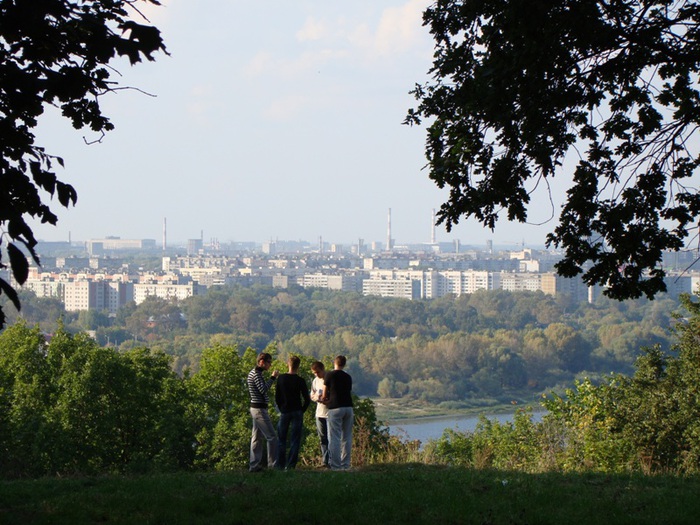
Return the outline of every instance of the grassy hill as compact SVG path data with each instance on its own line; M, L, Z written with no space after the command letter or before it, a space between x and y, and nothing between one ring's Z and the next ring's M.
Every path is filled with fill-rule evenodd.
M302 469L290 472L270 471L256 474L240 471L221 473L182 473L152 476L21 480L0 482L0 523L5 524L191 524L391 524L396 523L465 524L673 524L696 523L700 514L700 478L683 478L671 476L529 474L405 464L401 465L377 465L350 472L335 472Z

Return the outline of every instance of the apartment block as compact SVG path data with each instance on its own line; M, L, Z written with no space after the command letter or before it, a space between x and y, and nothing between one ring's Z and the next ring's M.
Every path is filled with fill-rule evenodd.
M168 300L171 299L183 300L198 294L200 286L193 282L185 284L161 283L133 283L133 299L138 305L149 297L156 297Z
M22 288L33 292L37 297L46 298L54 297L63 300L63 283L51 280L27 280Z
M305 288L313 287L334 290L353 292L358 292L362 290L362 283L363 279L359 276L355 274L350 274L346 273L333 275L320 273L308 273L298 276L296 279L297 284Z
M669 295L676 298L682 293L693 293L694 291L698 291L698 286L697 281L698 277L697 273L692 275L667 275L664 280Z
M499 288L500 282L500 274L486 271L470 270L465 271L444 271L438 272L438 280L437 293L434 297L442 297L448 295L459 296L465 294L471 294L479 290L493 290Z
M502 272L501 279L500 288L507 291L543 291L543 274L535 273L512 273ZM547 285L548 292L553 296L556 292L555 281L551 280L547 280Z
M384 297L402 298L412 300L421 298L420 282L416 280L405 278L391 279L372 278L362 281L362 291L363 295L376 295Z
M404 270L374 270L369 272L370 279L381 280L411 280L417 283L420 290L420 297L425 299L443 297L449 295L459 296L465 294L471 294L478 290L491 290L499 288L500 274L492 272L467 270L468 271Z
M90 255L99 255L106 252L117 251L133 251L154 250L156 247L156 241L153 239L122 239L118 237L109 237L102 239L92 239L87 241L86 248Z
M65 281L61 283L63 290L63 301L66 311L97 310L105 310L111 313L115 313L123 306L133 300L133 283L100 280L96 281L88 280L79 281Z

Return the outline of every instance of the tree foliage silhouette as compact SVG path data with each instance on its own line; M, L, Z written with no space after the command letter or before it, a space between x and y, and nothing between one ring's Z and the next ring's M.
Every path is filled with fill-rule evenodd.
M700 4L692 0L491 0L438 0L424 12L424 24L429 27L436 43L431 81L412 90L418 105L407 113L407 124L428 124L426 148L431 180L451 190L437 217L449 229L464 217L473 217L492 230L503 213L510 220L527 222L532 193L562 172L566 155L578 159L557 225L547 237L547 245L564 249L564 258L557 265L558 273L571 277L581 274L587 283L606 285L606 294L617 299L654 295L665 289L661 254L666 250L679 251L697 230L700 196L693 185L700 160L696 138L700 117L698 74L700 66Z
M58 108L76 129L87 128L100 135L115 127L102 112L99 101L102 95L122 88L114 78L117 71L109 65L114 58L126 57L132 66L144 59L152 61L156 52L166 50L158 29L152 26L140 8L148 4L161 5L158 0L0 0L0 245L4 245L7 260L0 262L2 268L9 266L16 281L20 284L25 283L28 273L27 251L37 263L35 235L25 219L31 217L43 223L56 224L57 217L45 201L55 196L64 208L77 202L77 194L74 187L57 179L55 165L63 166L63 159L47 152L37 144L33 130L49 105ZM5 293L19 310L20 303L16 292L7 280L0 278L0 293ZM5 315L0 308L0 327L5 323Z

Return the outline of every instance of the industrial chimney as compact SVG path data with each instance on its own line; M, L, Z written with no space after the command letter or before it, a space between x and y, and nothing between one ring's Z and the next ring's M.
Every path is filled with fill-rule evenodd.
M388 220L387 231L386 250L391 252L392 248L391 227L391 208L389 208L388 211Z

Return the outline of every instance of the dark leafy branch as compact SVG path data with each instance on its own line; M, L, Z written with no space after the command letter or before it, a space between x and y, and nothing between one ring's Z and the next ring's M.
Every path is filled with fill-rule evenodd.
M412 90L419 104L408 112L406 124L428 124L426 151L431 177L440 188L449 188L449 198L441 207L437 219L449 229L465 217L473 217L492 230L503 213L510 220L527 222L534 185L562 173L565 156L572 150L579 156L559 219L546 241L564 250L565 256L556 268L564 276L582 275L586 283L606 285L608 296L620 299L653 295L664 290L661 256L664 250L682 250L700 215L700 197L693 183L700 161L698 149L694 142L700 122L700 94L697 87L700 64L700 5L690 0L615 1L569 0L558 2L515 0L477 1L437 0L423 15L436 43L431 81Z
M5 244L11 270L16 281L22 284L27 278L27 261L20 246L37 262L36 239L26 220L28 216L47 224L56 224L58 218L44 201L46 193L65 207L77 203L77 193L72 186L58 180L53 163L63 167L63 159L48 153L35 142L34 128L47 106L57 107L76 129L87 128L101 135L113 129L113 124L102 112L99 101L102 95L119 89L117 82L112 79L116 71L108 64L116 57L126 57L132 65L145 60L153 61L155 52L166 51L158 29L150 25L139 9L139 5L160 4L157 0L0 0L0 245ZM0 293L5 293L19 309L18 296L8 282L0 279ZM4 325L5 315L0 309L0 326ZM0 267L8 266L0 258Z

